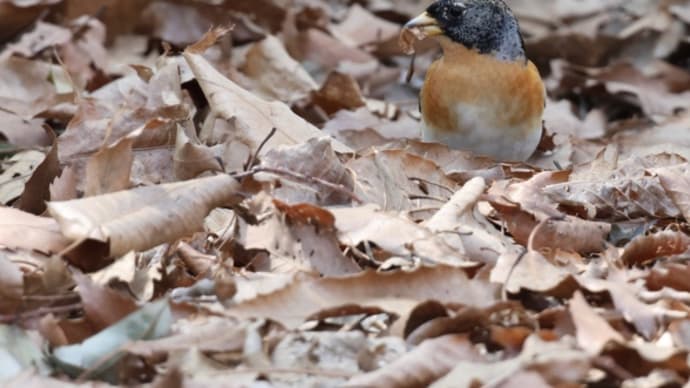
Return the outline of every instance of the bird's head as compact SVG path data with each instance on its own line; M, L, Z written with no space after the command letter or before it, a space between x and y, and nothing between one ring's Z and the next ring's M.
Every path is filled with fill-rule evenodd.
M417 28L426 36L443 36L472 50L476 50L483 54L492 54L502 60L525 60L524 46L516 17L502 0L438 0L428 6L425 12L408 22L404 27L410 29Z

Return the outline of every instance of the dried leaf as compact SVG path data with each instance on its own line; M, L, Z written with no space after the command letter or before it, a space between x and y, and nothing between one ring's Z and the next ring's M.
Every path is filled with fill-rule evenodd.
M690 197L688 194L688 189L690 186L690 171L687 164L651 169L652 173L659 177L661 184L670 198L686 219L690 219Z
M271 262L270 266L271 272L313 271L326 276L337 276L356 273L360 271L360 267L350 258L344 255L341 251L336 236L334 216L326 210L307 204L288 205L277 200L270 201L270 198L257 198L260 203L255 206L261 206L262 222L255 226L249 225L241 241L246 249L261 249L269 252Z
M643 265L659 258L680 254L686 252L690 246L690 238L684 233L669 230L650 235L638 236L626 245L620 259L625 265Z
M0 207L0 245L4 246L11 249L23 249L34 250L46 253L57 253L66 248L69 244L69 240L64 237L57 222L50 218L41 217L15 209L4 207Z
M307 277L300 277L284 288L239 304L229 309L231 315L241 317L273 317L289 327L295 327L301 324L303 320L321 310L349 304L358 304L368 306L381 305L384 310L394 312L399 316L405 316L419 301L433 299L443 302L458 302L470 305L481 306L491 304L495 299L495 286L470 281L462 270L448 267L421 268L411 273L400 272L384 273L367 272L348 277L316 279ZM290 303L299 300L299 304Z
M434 388L439 388L463 386L471 386L475 384L501 383L510 381L511 376L522 370L531 369L538 370L546 382L555 381L573 384L581 380L587 373L590 367L587 355L575 349L568 339L562 339L558 341L548 342L540 340L536 335L532 335L526 341L522 352L518 357L493 363L476 363L465 361L458 363L451 372L430 386ZM564 374L565 369L568 373Z
M28 182L33 173L45 159L45 155L41 152L37 151L24 151L14 155L10 158L2 163L3 172L0 175L0 203L5 204L10 203L17 198L24 192L26 183Z
M242 71L254 81L259 97L269 100L278 100L290 104L305 97L312 91L317 88L317 84L300 64L290 57L280 40L273 36L268 36L264 39L250 48L243 66Z
M464 335L448 335L424 341L413 350L382 368L352 378L343 386L348 387L375 386L398 387L414 387L428 385L451 370L460 361L482 361L482 358Z
M49 212L58 222L65 236L77 241L91 239L109 243L109 256L121 256L131 250L145 250L162 243L182 237L201 229L205 217L215 207L234 204L237 200L238 183L228 175L219 175L213 177L203 178L162 185L140 188L81 199L61 202L49 202L48 207Z
M60 172L58 156L57 143L56 141L51 148L26 182L23 192L17 203L17 207L23 210L36 214L42 214L46 209L46 203L50 198L50 184Z
M278 133L270 139L263 151L267 151L281 144L296 144L314 137L321 137L322 133L318 129L294 114L286 105L278 101L267 102L253 95L222 75L196 51L189 49L184 52L184 56L208 100L211 107L215 112L226 120L234 121L236 137L246 142L252 149L256 149L274 127ZM341 152L349 152L349 148L336 141L332 141L334 149Z
M581 292L577 291L574 295L570 302L570 313L577 331L577 338L579 346L592 355L598 355L610 341L625 342L620 333L616 331L600 316L587 303Z
M305 202L326 205L332 205L351 202L353 198L345 192L354 192L354 179L352 174L338 158L328 140L324 139L311 139L304 144L292 146L280 146L267 152L262 158L261 167L290 171L311 178L312 182L297 182L289 178L281 179L280 184L272 190L274 196L278 199L291 203ZM318 182L324 182L342 187L342 191L337 191ZM260 174L254 178L262 182L267 174ZM270 174L271 179L280 178L280 175Z

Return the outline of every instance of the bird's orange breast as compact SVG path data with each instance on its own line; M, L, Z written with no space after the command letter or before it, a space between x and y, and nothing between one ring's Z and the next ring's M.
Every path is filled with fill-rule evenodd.
M541 121L545 100L544 86L538 71L532 63L522 61L512 62L502 61L489 54L481 54L456 43L442 41L444 55L429 67L421 94L421 103L422 113L426 124L438 132L447 132L443 136L451 135L456 131L460 137L463 132L482 130L482 126L488 130L506 130L505 136L520 138L541 127ZM481 112L478 117L472 117L472 128L467 128L469 122L462 117L463 111L457 106L470 106L480 108L472 113Z

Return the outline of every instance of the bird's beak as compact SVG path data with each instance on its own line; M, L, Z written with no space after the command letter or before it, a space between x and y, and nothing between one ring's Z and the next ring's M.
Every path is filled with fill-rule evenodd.
M427 12L423 12L423 13L416 17L412 19L404 25L404 29L413 30L418 30L422 32L425 36L431 36L442 35L443 33L437 20L429 15Z

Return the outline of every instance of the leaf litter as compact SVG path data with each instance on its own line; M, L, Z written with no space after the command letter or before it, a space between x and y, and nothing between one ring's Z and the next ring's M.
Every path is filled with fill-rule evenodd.
M540 70L548 91L542 145L527 163L508 163L419 141L418 93L426 70L440 48L401 26L429 3L421 0L390 1L264 0L250 2L37 0L0 2L0 272L0 382L3 386L46 385L300 386L473 387L574 386L681 387L690 379L690 253L690 141L690 51L686 32L690 26L690 6L683 1L507 1L521 21L527 52Z

